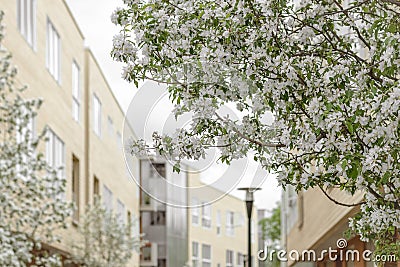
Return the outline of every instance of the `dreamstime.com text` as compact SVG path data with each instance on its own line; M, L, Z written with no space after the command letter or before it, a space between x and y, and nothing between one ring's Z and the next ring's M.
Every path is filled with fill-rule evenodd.
M359 262L360 260L378 262L397 262L396 255L373 255L373 252L370 250L359 251L355 249L345 249L347 246L347 241L344 239L338 239L337 242L337 248L334 249L330 247L321 251L322 252L318 253L314 250L305 250L301 251L293 250L289 251L283 250L276 250L270 249L266 247L262 250L258 250L257 256L260 261L271 261L275 258L279 261L305 261L314 262L327 260L332 261L346 261Z

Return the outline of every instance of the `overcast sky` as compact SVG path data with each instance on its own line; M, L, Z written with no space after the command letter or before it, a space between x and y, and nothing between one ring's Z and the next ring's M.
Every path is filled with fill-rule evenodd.
M113 10L119 6L123 6L122 0L66 0L85 37L85 44L89 46L99 63L116 97L124 111L127 111L131 102L138 103L142 101L143 97L139 97L138 95L158 94L160 87L153 84L146 84L143 89L147 89L145 94L144 90L133 99L138 90L135 86L124 81L121 77L122 65L113 61L110 56L110 52L112 48L112 38L118 32L118 28L110 22L110 16ZM266 180L262 185L263 189L255 194L256 204L258 208L271 209L280 198L280 191L274 176L269 175ZM262 176L256 175L258 165L248 160L246 171L243 171L240 162L235 165L228 168L236 168L238 173L243 173L243 178L239 186L246 186L259 183ZM205 176L212 174L214 177L225 171L228 167L214 164L205 174ZM157 128L156 124L165 124L157 111L156 121L152 121L152 127ZM231 193L242 198L244 193L235 190ZM165 118L168 119L168 113ZM140 110L142 106L138 106ZM131 114L139 114L135 112Z

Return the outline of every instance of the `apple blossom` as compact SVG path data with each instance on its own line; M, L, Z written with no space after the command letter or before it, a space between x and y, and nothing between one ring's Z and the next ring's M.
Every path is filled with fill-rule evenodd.
M399 94L400 32L399 22L400 2L396 0L384 1L345 1L331 0L315 1L241 0L141 0L127 2L125 8L118 11L119 18L112 20L120 26L123 39L112 50L113 57L126 63L124 77L135 84L144 79L165 83L176 106L174 110L176 117L192 111L194 119L190 129L178 129L175 135L154 135L155 146L131 145L149 150L153 148L160 154L175 159L178 165L182 158L197 159L204 155L209 147L221 147L221 161L228 163L233 159L246 157L251 151L266 170L278 172L280 185L295 185L297 190L318 187L325 192L326 186L339 188L352 194L362 189L366 198L361 204L361 212L351 220L351 228L365 240L375 240L378 253L389 250L399 254L399 240L393 239L399 227L400 214L399 111L400 98ZM243 116L239 119L231 119L223 113L221 107L233 104ZM125 45L137 48L137 58L125 53ZM268 112L275 116L272 126L261 120ZM351 207L352 203L339 203ZM122 18L130 23L122 23Z

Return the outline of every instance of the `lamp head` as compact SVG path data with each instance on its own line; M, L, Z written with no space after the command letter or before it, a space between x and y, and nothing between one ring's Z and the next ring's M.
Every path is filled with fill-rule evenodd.
M245 191L246 191L246 196L245 201L252 201L250 202L254 201L254 197L253 193L258 190L261 190L261 188L255 187L240 187L242 188L238 188L238 190Z

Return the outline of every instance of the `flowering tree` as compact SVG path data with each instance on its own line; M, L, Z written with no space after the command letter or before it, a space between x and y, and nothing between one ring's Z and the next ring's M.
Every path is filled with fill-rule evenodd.
M268 170L278 172L281 185L293 184L299 190L318 186L323 192L328 187L336 187L352 194L358 191L366 192L362 203L342 203L332 198L336 203L347 206L361 205L361 212L349 222L351 227L364 240L375 240L378 252L390 250L399 254L399 240L394 237L400 226L400 165L399 158L400 136L399 117L400 91L398 67L400 63L400 0L373 0L351 1L329 0L315 1L253 0L125 0L126 7L115 10L111 20L122 28L120 33L114 37L113 59L126 63L122 76L137 85L139 80L148 79L167 84L170 95L175 104L175 116L190 112L195 115L190 128L180 129L171 136L154 133L152 148L141 139L132 145L132 154L154 149L160 154L179 161L184 158L197 159L202 158L210 147L220 147L222 163L251 155ZM241 115L237 120L223 113L223 105L235 106ZM264 119L269 112L274 116L273 124Z
M121 222L121 218L107 211L102 204L97 198L92 206L88 206L79 228L81 239L79 243L74 240L72 257L72 261L82 266L97 267L110 267L108 266L122 267L126 266L132 256L134 250L138 251L141 244L140 236L135 234L132 230L133 224L129 220L127 224Z
M38 151L38 146L44 135L35 136L32 125L42 101L38 99L23 99L20 94L26 89L15 86L17 70L11 64L11 55L0 45L0 163L0 266L60 266L60 258L56 255L51 255L41 248L43 243L49 244L59 239L53 232L66 226L65 222L71 211L71 205L66 202L62 196L65 190L65 180L60 178L57 174L58 170L54 170L47 164L43 154ZM0 23L0 42L4 39L3 27ZM0 22L4 13L0 13Z

